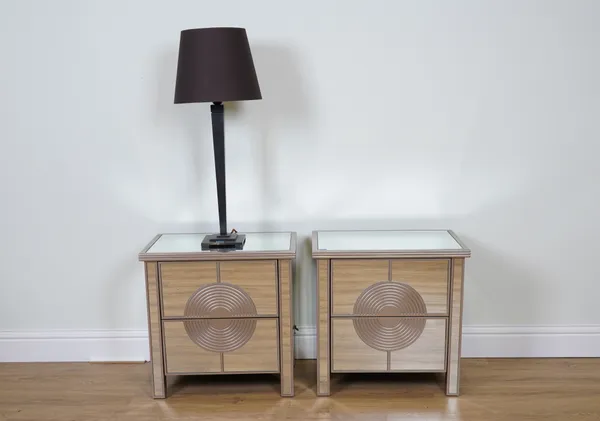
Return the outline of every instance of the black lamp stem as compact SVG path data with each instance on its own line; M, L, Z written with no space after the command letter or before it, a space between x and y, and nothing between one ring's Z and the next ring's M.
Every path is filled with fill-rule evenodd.
M216 177L218 205L220 232L220 236L227 236L226 201L226 183L225 160L224 122L224 105L220 102L214 102L211 106L212 127L213 135L214 153Z

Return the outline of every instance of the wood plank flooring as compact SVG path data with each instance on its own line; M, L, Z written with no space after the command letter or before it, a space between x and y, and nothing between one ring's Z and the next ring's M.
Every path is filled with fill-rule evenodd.
M503 359L485 360L467 359L462 362L461 398L449 398L444 395L440 380L434 375L333 375L332 397L318 399L315 395L315 361L297 361L296 366L296 398L279 398L279 379L275 376L238 376L188 377L171 379L168 400L153 400L150 396L150 364L100 364L68 363L0 364L0 420L92 420L150 420L220 420L344 420L353 421L458 420L490 421L503 420L600 420L600 359Z

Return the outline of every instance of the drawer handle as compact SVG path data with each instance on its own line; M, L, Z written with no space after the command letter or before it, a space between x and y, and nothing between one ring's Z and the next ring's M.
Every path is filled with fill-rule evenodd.
M412 345L421 335L425 329L426 319L419 317L393 317L404 314L426 314L426 305L420 294L413 288L406 284L395 282L383 281L374 284L365 289L357 299L354 306L354 314L361 316L353 319L354 329L361 340L370 347L382 351L396 351Z
M214 283L201 286L189 299L184 310L184 316L189 317L210 317L214 319L188 320L184 321L184 327L189 338L199 346L206 350L214 352L231 352L244 346L253 336L256 326L256 319L242 319L230 318L244 316L249 317L257 315L256 307L251 297L240 287L226 283Z

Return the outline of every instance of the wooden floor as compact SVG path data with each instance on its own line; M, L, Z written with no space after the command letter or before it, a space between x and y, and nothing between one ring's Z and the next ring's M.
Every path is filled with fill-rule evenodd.
M319 399L315 395L315 361L298 361L296 365L296 398L280 398L278 378L274 376L226 376L174 378L170 387L171 396L165 400L150 399L149 364L88 364L82 363L0 364L0 420L204 420L334 420L363 421L440 420L565 420L600 420L600 359L537 359L477 360L469 359L462 362L462 395L458 398L446 398L436 375L355 375L333 376L332 397Z

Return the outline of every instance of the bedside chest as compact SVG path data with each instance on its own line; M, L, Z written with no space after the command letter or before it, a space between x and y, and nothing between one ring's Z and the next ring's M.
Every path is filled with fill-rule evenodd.
M435 372L446 373L446 395L459 395L463 283L466 257L470 257L470 252L452 231L431 230L425 231L313 231L313 257L317 263L318 290L317 347L317 394L324 396L330 395L330 374L355 372Z
M293 364L294 354L292 308L291 294L296 244L296 233L247 233L244 250L202 251L201 244L205 234L163 234L156 236L138 256L145 265L153 392L155 398L167 397L166 375L232 374L245 373L279 373L281 380L281 396L294 396Z

